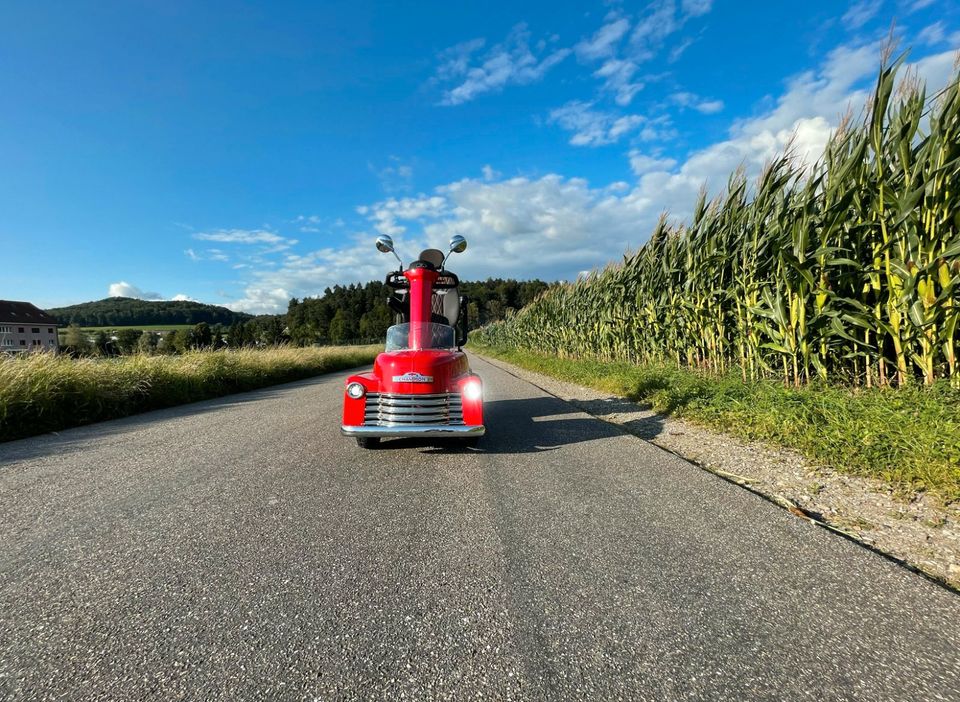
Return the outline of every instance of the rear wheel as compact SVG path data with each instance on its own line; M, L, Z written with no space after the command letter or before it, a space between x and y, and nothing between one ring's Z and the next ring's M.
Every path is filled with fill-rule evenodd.
M358 447L365 449L369 449L374 448L378 446L380 442L380 437L357 437L356 440Z
M481 437L477 436L473 436L463 440L463 445L468 448L474 448L478 447Z

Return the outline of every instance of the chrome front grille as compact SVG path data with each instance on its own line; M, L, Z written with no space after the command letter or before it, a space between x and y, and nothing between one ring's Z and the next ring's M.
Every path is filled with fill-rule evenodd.
M366 397L364 425L386 426L435 425L463 425L461 396L457 393L427 394L401 394L367 393Z

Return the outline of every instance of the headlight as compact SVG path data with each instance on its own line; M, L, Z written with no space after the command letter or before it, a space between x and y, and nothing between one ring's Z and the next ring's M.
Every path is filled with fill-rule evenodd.
M480 382L475 380L471 380L464 384L462 393L465 399L472 401L479 400L482 396L482 386Z
M352 382L347 385L346 389L346 393L350 398L355 399L359 399L365 395L365 389L363 385L357 382Z

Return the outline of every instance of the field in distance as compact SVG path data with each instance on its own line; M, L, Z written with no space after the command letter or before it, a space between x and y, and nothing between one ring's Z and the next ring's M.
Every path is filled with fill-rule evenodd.
M98 326L83 326L79 328L85 332L97 332L101 331L108 332L115 332L126 329L135 329L143 331L168 331L184 329L193 329L195 324L154 324L156 325ZM66 332L66 327L60 327L59 330L61 334Z

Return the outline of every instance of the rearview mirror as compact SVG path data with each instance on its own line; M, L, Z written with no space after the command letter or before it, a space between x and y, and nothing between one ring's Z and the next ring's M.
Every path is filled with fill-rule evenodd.
M467 241L462 235L456 235L451 238L449 246L450 252L461 253L465 251L467 247Z
M377 237L376 242L376 248L383 253L392 253L400 264L401 270L403 267L403 262L395 250L393 242L391 237L387 235L382 235Z
M394 252L394 245L391 237L386 235L382 235L376 238L376 246L379 251L383 253L389 253Z

